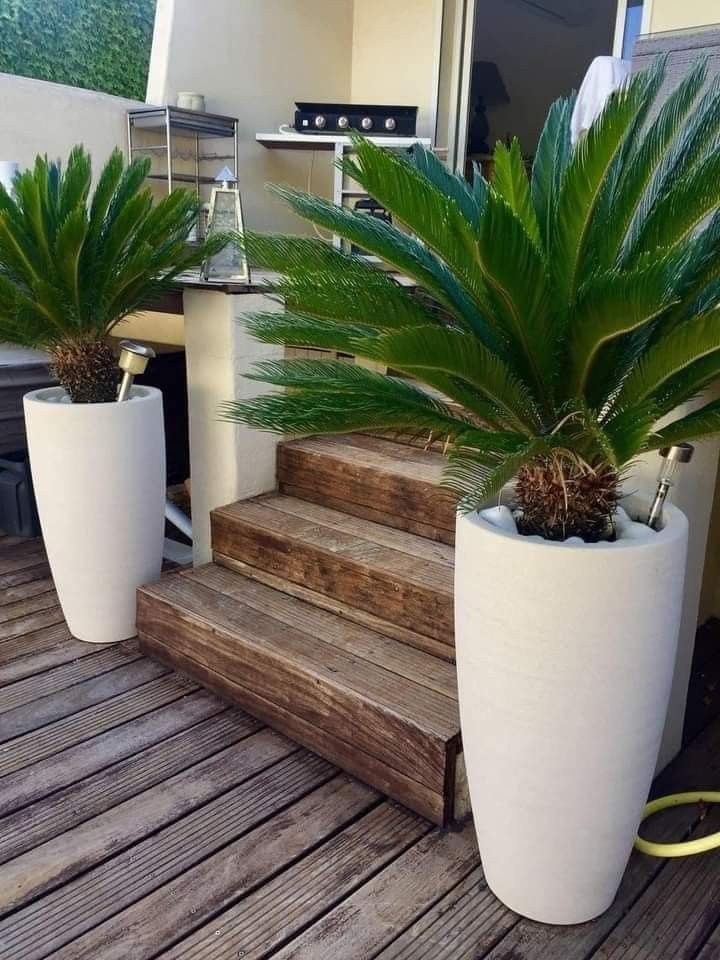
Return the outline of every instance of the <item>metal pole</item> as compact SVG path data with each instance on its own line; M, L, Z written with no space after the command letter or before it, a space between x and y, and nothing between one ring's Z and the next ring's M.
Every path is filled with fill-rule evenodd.
M165 108L166 131L167 163L168 193L169 195L172 191L173 186L172 181L172 149L171 136L170 113L169 106Z

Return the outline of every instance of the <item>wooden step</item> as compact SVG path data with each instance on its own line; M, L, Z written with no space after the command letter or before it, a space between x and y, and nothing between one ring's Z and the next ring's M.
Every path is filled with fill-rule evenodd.
M277 471L280 490L286 494L343 511L448 544L454 544L455 520L455 499L450 492L439 487L445 460L436 450L425 450L379 437L354 434L327 438L309 438L281 444L278 450Z
M262 571L375 617L375 628L396 637L394 626L404 632L400 638L438 656L453 658L453 574L454 550L449 545L292 497L273 494L232 504L214 511L211 516L214 557L218 564L242 570Z
M194 570L169 574L138 592L138 628L141 650L179 670L334 763L436 823L444 824L466 813L467 803L460 743L454 668L441 660L259 582L212 564Z

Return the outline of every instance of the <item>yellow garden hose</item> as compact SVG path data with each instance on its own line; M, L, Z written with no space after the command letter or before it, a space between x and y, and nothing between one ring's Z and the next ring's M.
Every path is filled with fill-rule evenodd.
M673 858L703 853L720 847L720 831L710 835L686 842L670 843L654 843L643 839L638 835L634 845L637 850L648 855L663 858ZM664 809L682 805L702 802L709 803L720 803L720 792L705 791L680 793L659 798L650 802L645 806L641 823L650 816Z

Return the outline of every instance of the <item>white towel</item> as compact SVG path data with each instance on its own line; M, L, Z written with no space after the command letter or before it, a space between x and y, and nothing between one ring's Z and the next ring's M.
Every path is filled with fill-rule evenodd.
M610 95L621 86L630 74L631 66L629 61L609 56L600 56L593 60L581 84L571 121L571 138L573 146L589 128L602 111Z

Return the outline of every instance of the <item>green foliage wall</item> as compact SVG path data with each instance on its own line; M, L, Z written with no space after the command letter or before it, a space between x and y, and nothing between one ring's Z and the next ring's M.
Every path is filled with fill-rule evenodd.
M92 89L144 101L155 11L155 0L0 0L0 71Z

